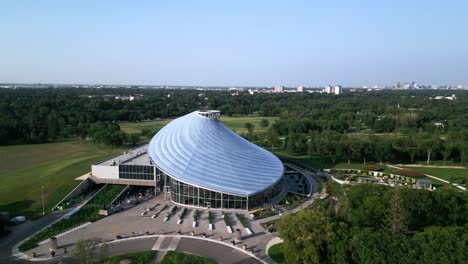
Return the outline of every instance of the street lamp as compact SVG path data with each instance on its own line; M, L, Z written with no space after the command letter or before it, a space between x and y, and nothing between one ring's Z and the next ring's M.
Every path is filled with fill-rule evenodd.
M41 190L42 206L42 214L45 215L44 199L44 186L41 186Z

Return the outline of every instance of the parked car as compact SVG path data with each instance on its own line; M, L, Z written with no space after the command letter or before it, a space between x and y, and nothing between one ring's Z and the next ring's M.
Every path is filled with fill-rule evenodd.
M24 223L26 221L26 217L24 216L17 216L9 220L12 222L16 224Z

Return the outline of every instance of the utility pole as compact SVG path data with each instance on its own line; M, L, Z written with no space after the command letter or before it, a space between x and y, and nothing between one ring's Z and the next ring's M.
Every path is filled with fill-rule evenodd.
M44 186L41 186L41 190L42 206L42 214L45 215L45 211L44 200Z

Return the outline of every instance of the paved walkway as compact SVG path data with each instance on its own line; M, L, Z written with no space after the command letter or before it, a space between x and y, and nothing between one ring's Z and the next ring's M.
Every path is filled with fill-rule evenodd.
M18 249L14 247L19 245L19 243L28 238L32 235L38 232L54 223L59 221L63 218L65 214L69 212L75 208L80 208L90 200L95 193L88 196L77 205L63 210L57 210L49 213L42 217L37 220L32 221L28 221L19 225L9 228L13 231L6 237L0 239L0 263L6 262L7 263L11 263L13 260L12 252L14 253L18 253Z
M109 255L122 254L127 251L132 252L151 249L161 251L172 250L210 257L221 263L274 263L269 257L265 251L267 243L278 235L266 232L260 223L278 218L279 216L249 222L254 235L249 235L235 216L235 212L228 212L233 223L232 228L241 230L242 242L238 246L245 245L254 251L255 258L246 251L233 248L230 242L235 239L235 234L228 232L220 210L211 210L215 217L214 230L208 230L208 210L199 209L200 217L196 227L192 226L193 221L192 214L195 209L189 207L181 224L176 224L183 207L178 206L177 210L168 221L163 221L174 205L170 201L164 200L164 195L160 195L129 209L112 215L78 229L63 234L57 237L59 249L57 251L62 259L68 256L63 254L63 248L67 247L69 252L73 250L73 246L77 241L89 239L98 239L109 245ZM319 181L316 175L295 165L288 164L288 166L301 173L311 181L314 195L303 204L290 211L294 213L310 205L319 194L316 193ZM49 241L43 241L38 247L18 255L30 260L33 252L39 257L34 260L49 260L49 250L51 246ZM154 208L154 209L143 215L147 208ZM116 236L123 236L127 238L118 240ZM192 231L199 239L192 237ZM155 218L151 217L160 212ZM161 211L165 205L169 206ZM206 236L206 240L201 238Z
M225 223L221 215L221 211L211 211L215 216L214 230L209 230L208 225L208 210L200 210L201 218L196 228L192 227L193 220L192 215L194 209L189 209L181 224L177 224L182 207L178 207L177 211L168 221L164 221L164 218L174 205L168 201L164 201L162 196L156 196L148 201L122 212L114 214L77 230L62 235L57 238L59 249L65 247L70 251L77 241L88 239L97 238L103 241L111 241L116 240L117 235L134 236L140 236L140 234L161 235L176 235L179 233L191 236L192 230L199 236L204 233L210 239L217 241L221 235L223 243L228 244L235 238L235 234L228 233ZM241 230L242 238L242 243L250 247L255 246L256 250L256 255L261 259L266 259L267 264L272 262L264 251L264 249L269 240L273 237L258 224L251 222L251 229L255 234L249 236L233 213L228 212L233 223L233 229L237 229ZM31 258L33 250L40 257L44 258L48 256L50 246L50 242L46 241L37 247L24 253ZM149 248L166 248L176 249L178 245L177 241L163 239L159 246L155 240ZM147 207L152 207L157 204L159 204L154 210L141 217L141 214ZM168 208L162 211L156 218L150 217L163 208L163 204L167 204Z
M295 213L307 207L314 202L316 198L321 194L317 193L318 187L320 183L319 177L316 174L318 173L313 173L298 166L293 164L287 163L283 164L285 165L300 173L306 177L311 184L311 192L312 196L303 203L297 207L291 210L285 210L284 213ZM281 216L279 215L275 215L273 216L253 221L259 223L259 224L264 223L275 220L281 218ZM322 194L326 193L326 191L324 187L322 190Z

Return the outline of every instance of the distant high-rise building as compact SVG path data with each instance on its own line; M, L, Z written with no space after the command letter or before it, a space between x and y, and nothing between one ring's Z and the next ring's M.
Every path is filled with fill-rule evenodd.
M275 93L283 93L284 91L284 87L282 86L276 86L274 90Z
M342 87L339 85L338 85L334 87L334 94L338 95L342 93Z
M333 93L333 87L330 85L329 85L325 87L324 92L329 94Z
M304 92L305 89L304 86L298 86L297 88L297 92Z

